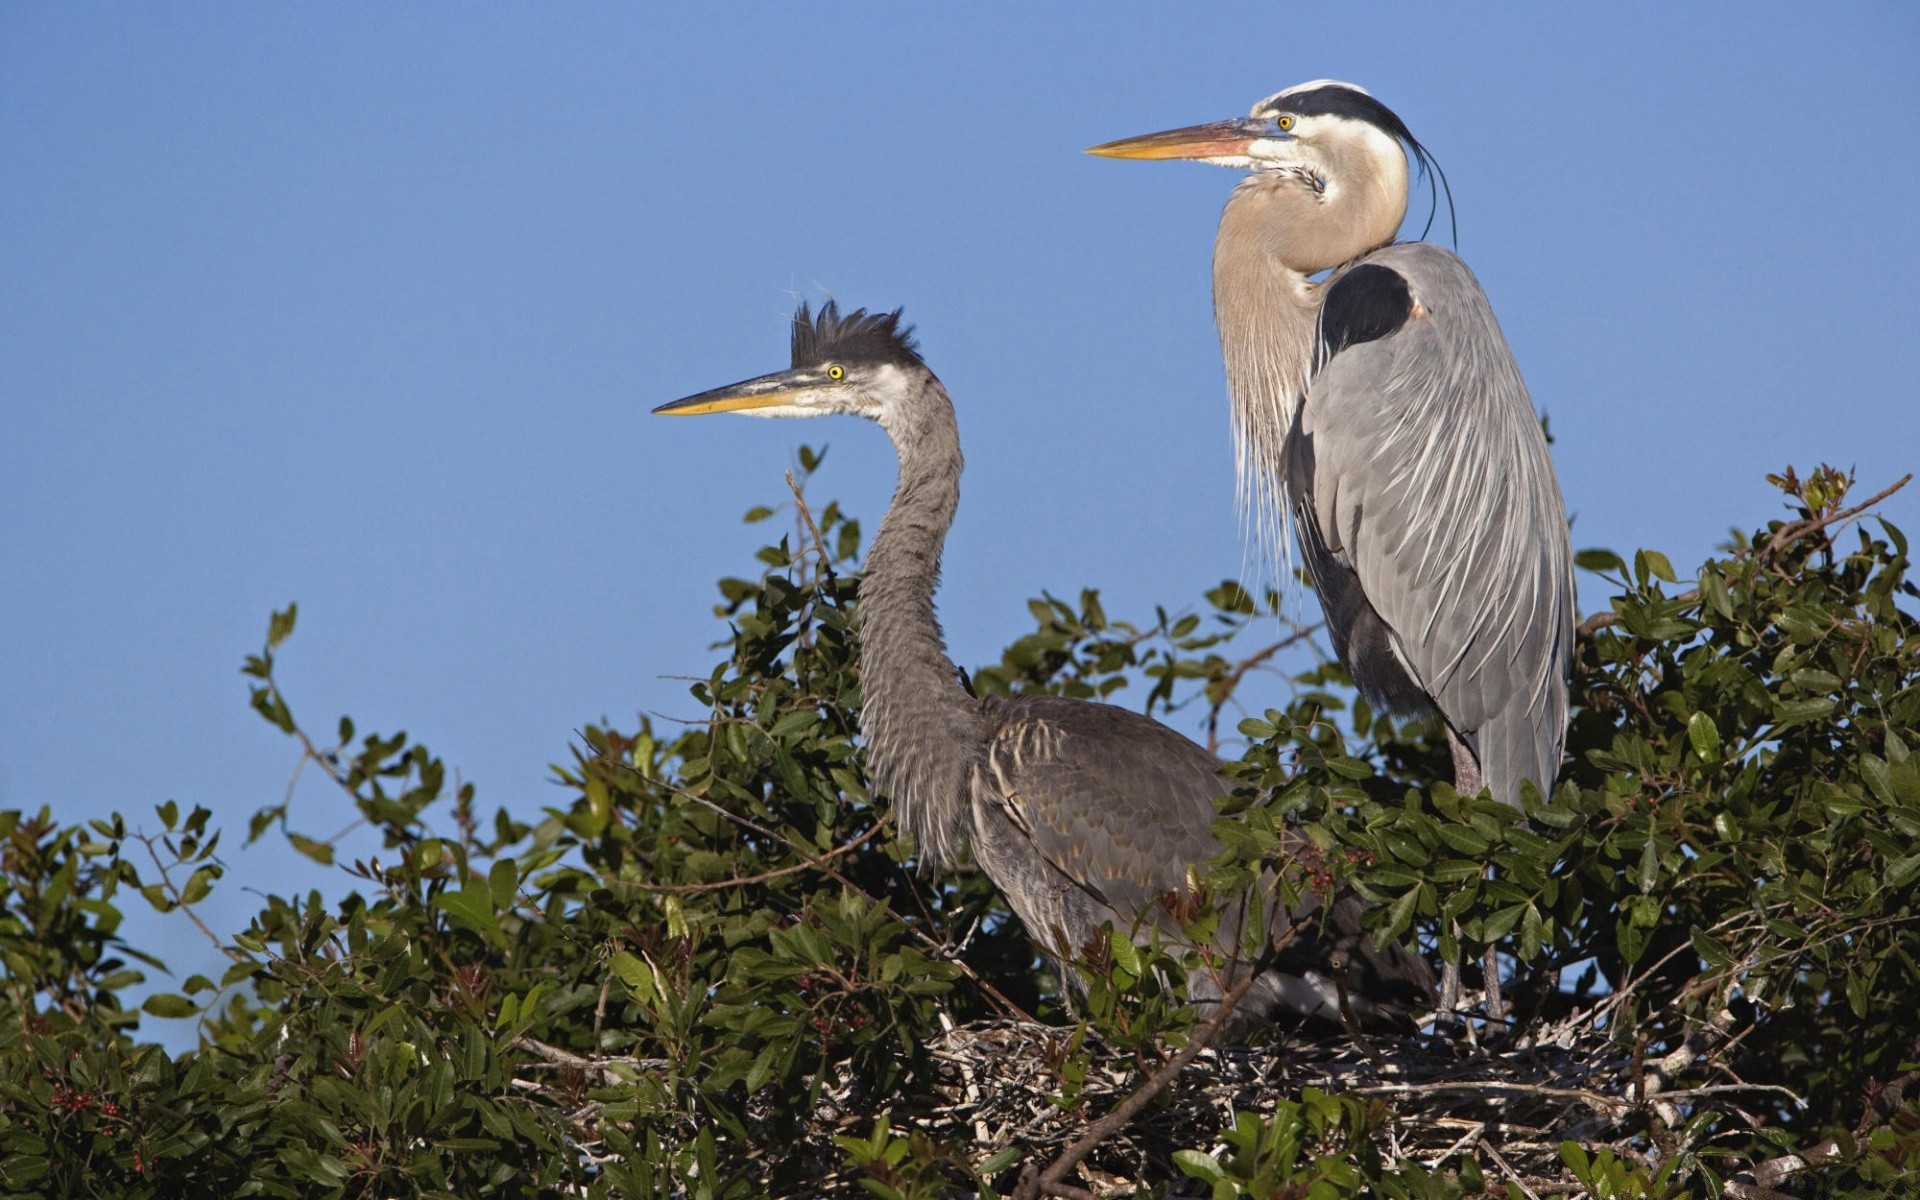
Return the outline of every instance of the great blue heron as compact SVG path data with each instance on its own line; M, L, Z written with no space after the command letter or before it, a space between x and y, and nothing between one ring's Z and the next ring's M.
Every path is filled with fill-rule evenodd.
M962 685L935 614L934 593L945 539L957 506L962 457L952 402L895 313L840 312L830 300L815 317L803 303L792 323L791 369L694 395L654 410L677 415L737 411L759 416L859 415L880 423L900 459L897 489L867 556L858 592L862 728L872 780L929 867L950 866L966 843L1044 954L1062 965L1084 952L1105 922L1123 931L1140 924L1171 929L1160 900L1188 893L1189 872L1221 849L1210 831L1215 800L1229 791L1212 753L1146 716L1112 706L1045 695L976 698ZM1312 897L1291 914L1279 909L1273 930L1306 926L1250 988L1233 1015L1238 1026L1280 1010L1338 1021L1343 995L1360 1020L1390 1021L1432 998L1432 977L1425 963L1397 946L1379 947L1359 930L1360 901L1348 895L1333 903L1325 920ZM1219 1000L1229 982L1197 970L1189 982L1191 999L1202 1009Z
M1190 159L1252 171L1234 188L1221 217L1213 258L1214 305L1230 389L1243 503L1272 549L1290 516L1338 655L1364 697L1403 716L1439 711L1452 752L1457 790L1491 794L1517 807L1525 779L1546 794L1557 775L1568 718L1566 677L1576 625L1567 518L1545 439L1517 366L1476 277L1454 253L1429 243L1393 244L1407 209L1409 166L1403 147L1427 170L1432 160L1399 117L1360 87L1320 79L1270 95L1243 117L1093 146L1091 154L1134 159Z

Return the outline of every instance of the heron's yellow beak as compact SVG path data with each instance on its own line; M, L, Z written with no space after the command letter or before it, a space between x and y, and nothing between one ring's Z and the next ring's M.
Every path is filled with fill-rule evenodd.
M823 382L812 377L814 372L791 370L763 376L713 389L664 404L653 409L656 414L677 415L702 415L712 413L777 409L793 411L801 408L801 397Z
M1091 147L1085 152L1102 157L1143 160L1194 159L1245 159L1254 141L1289 138L1269 119L1247 117L1181 128L1123 139Z

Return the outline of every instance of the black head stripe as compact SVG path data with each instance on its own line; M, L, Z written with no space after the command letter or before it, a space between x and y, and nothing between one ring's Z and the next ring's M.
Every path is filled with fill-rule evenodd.
M829 299L815 317L804 301L793 318L791 349L792 367L801 368L832 362L847 364L872 364L891 363L902 366L923 366L910 326L900 325L902 310L870 314L863 308L841 316L835 302Z
M1365 122L1400 140L1408 148L1423 174L1427 175L1433 209L1422 237L1431 229L1433 216L1437 215L1438 199L1434 185L1434 176L1446 190L1451 223L1454 219L1450 186L1437 161L1393 111L1369 94L1351 86L1330 82L1275 96L1263 104L1260 111L1267 116L1289 113L1299 116L1331 115ZM1454 240L1457 245L1457 225L1454 229Z
M1370 95L1353 88L1330 84L1276 97L1269 108L1272 113L1290 113L1300 116L1331 115L1364 121L1409 144L1418 144L1403 121L1382 103Z
M1350 346L1382 338L1400 329L1412 312L1413 300L1407 280L1393 269L1377 264L1360 264L1340 276L1327 288L1320 314L1320 360L1322 364Z

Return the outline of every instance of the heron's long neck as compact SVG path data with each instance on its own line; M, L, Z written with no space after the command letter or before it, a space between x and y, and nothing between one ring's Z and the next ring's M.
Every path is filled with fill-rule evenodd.
M1213 261L1214 302L1231 400L1242 514L1261 549L1276 563L1285 561L1287 499L1284 488L1284 447L1310 374L1316 338L1320 288L1306 274L1287 265L1279 239L1284 233L1274 209L1276 197L1260 188L1241 185L1230 198L1222 214Z
M935 865L952 860L967 832L966 775L983 737L979 707L960 685L935 614L933 598L945 539L956 510L962 458L950 399L937 380L928 380L927 392L886 425L901 462L896 492L868 554L859 591L863 733L867 741L870 772L878 791L890 798L902 829L916 840L923 859Z

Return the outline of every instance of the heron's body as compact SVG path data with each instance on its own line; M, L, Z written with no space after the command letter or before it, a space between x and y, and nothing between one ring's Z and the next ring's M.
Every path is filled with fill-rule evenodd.
M934 595L945 537L955 514L962 460L951 400L891 316L839 315L830 304L812 321L804 306L794 328L794 369L664 406L666 411L701 412L740 408L784 416L846 411L875 419L888 433L901 460L897 490L868 554L859 590L861 718L872 780L931 868L951 866L965 847L1005 896L1042 953L1060 963L1083 955L1104 925L1181 935L1161 901L1190 891L1190 872L1221 850L1211 831L1215 800L1230 790L1212 753L1149 718L1117 707L1051 696L975 697L962 687L934 612ZM1311 898L1297 911L1274 910L1274 933L1299 928L1240 1003L1235 1016L1242 1026L1277 1009L1338 1021L1343 996L1360 1019L1388 1019L1428 998L1433 984L1425 963L1394 946L1381 950L1359 932L1360 902L1348 895L1326 909ZM1189 982L1196 1003L1218 1000L1233 977L1197 971ZM1237 961L1232 909L1221 924L1220 962Z
M1440 711L1496 797L1517 804L1522 779L1547 792L1556 776L1567 717L1566 669L1574 631L1571 558L1565 514L1547 448L1528 394L1483 291L1460 258L1440 246L1414 242L1373 251L1326 282L1310 349L1321 365L1301 392L1277 446L1268 427L1254 424L1262 461L1278 462L1302 557L1321 599L1336 652L1364 695L1401 715ZM1232 378L1246 379L1247 345L1222 335ZM1235 387L1235 404L1261 404L1256 387Z
M1523 780L1548 792L1557 773L1567 720L1567 672L1575 624L1571 554L1563 502L1532 402L1482 288L1456 254L1426 243L1392 244L1407 207L1408 166L1403 143L1425 162L1425 152L1392 112L1352 85L1319 80L1268 97L1247 118L1111 143L1095 151L1123 158L1190 158L1253 170L1234 190L1222 215L1214 253L1214 300L1231 396L1244 499L1263 540L1273 545L1290 522L1325 611L1336 652L1365 696L1403 715L1437 711L1446 722L1460 788L1518 804Z

